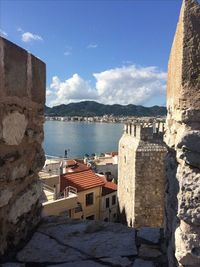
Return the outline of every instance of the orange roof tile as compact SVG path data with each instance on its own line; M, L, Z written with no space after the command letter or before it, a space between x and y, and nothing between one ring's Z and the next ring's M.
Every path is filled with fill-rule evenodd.
M106 195L114 192L117 191L117 185L115 183L111 182L107 182L103 185L102 190L102 195L105 196Z
M85 170L77 172L67 173L62 175L61 178L61 191L62 191L68 186L72 186L76 188L78 192L81 191L92 188L100 186L102 186L106 183L90 169L87 170Z
M74 160L70 160L72 159L66 161L67 166L73 166L77 164L78 163Z

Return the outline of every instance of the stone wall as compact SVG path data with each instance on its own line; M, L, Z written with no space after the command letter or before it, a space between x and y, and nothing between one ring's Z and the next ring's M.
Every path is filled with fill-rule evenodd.
M41 144L43 140L43 127L44 117L43 117L45 98L45 64L37 58L5 39L0 37L0 255L5 253L6 250L15 246L35 227L40 219L41 206L39 202L39 198L41 193L41 187L38 181L38 173L44 163L44 154Z
M166 153L166 149L162 140L162 134L152 125L139 125L141 124L134 125L130 124L126 126L125 131L119 143L118 184L118 195L119 207L122 219L128 226L132 226L137 228L146 226L149 227L163 227L164 211L164 196L165 176L164 161Z
M200 266L200 4L195 0L184 0L183 3L171 52L168 69L167 100L167 107L168 111L165 140L168 146L167 167L166 209L166 236L168 240L168 249L169 267L180 266Z

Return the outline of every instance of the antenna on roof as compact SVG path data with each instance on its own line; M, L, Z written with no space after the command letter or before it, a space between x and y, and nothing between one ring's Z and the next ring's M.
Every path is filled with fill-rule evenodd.
M70 152L70 149L65 149L64 157L67 158L68 156L68 152Z

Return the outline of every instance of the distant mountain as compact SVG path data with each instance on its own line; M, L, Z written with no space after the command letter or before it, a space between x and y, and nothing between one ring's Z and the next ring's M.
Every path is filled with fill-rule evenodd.
M102 116L106 114L109 115L113 114L115 116L139 116L137 117L146 116L161 116L166 115L166 107L156 106L150 107L146 107L138 105L131 105L133 104L125 105L126 106L117 104L111 105L106 105L102 104L92 101L82 101L84 102L75 103L71 103L66 105L64 104L57 106L52 107L52 108L45 106L45 115L50 116Z

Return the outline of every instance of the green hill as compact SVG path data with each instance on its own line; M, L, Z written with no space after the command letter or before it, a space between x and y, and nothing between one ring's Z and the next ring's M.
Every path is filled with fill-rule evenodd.
M146 107L138 105L131 105L133 104L125 105L121 105L117 104L111 105L106 105L102 104L92 101L82 101L84 102L75 103L71 103L66 105L64 104L50 108L46 106L45 107L45 115L50 116L102 116L106 114L109 115L113 114L115 116L139 116L137 117L146 116L162 116L166 115L166 107L155 106L151 107Z

